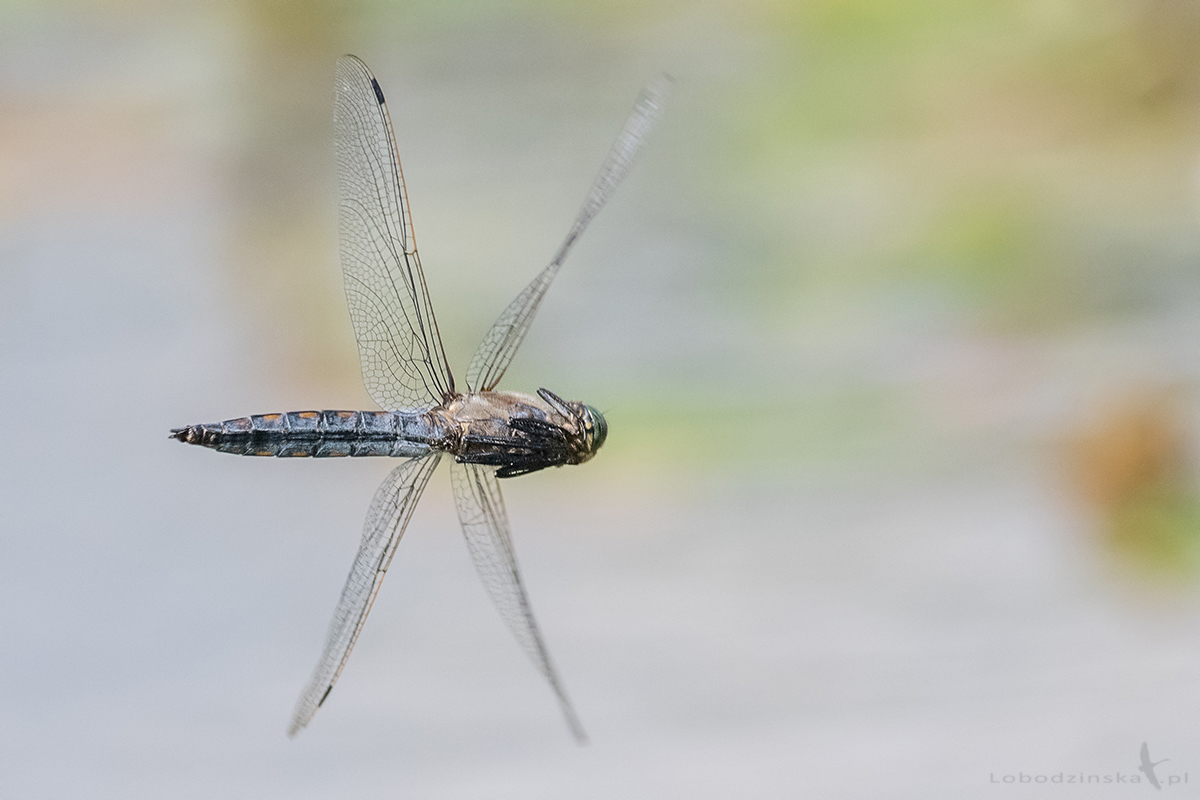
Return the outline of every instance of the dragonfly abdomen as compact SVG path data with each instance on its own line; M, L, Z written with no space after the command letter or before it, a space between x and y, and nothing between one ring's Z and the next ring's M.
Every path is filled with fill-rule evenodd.
M171 430L171 435L180 441L238 455L288 457L361 457L365 456L408 457L426 454L444 437L428 414L387 411L344 411L328 410L277 413L238 418L216 423L200 424Z

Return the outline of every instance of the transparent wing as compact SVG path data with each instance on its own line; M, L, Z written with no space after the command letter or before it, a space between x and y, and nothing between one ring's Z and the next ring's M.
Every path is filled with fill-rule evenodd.
M494 467L454 462L451 466L452 483L457 510L471 557L483 581L486 590L523 649L548 681L557 697L566 720L575 738L582 743L586 741L586 735L558 677L541 636L519 574L505 509Z
M367 515L360 547L330 625L323 653L310 682L300 696L288 734L293 736L308 724L331 690L341 673L361 630L405 528L430 476L438 464L441 454L434 452L404 462L393 470L376 492Z
M347 300L359 348L366 389L381 407L391 410L413 410L440 403L454 388L415 245L409 207L391 122L381 88L364 63L350 54L337 61L335 89L335 147L340 196L340 250Z
M552 260L522 291L503 312L486 335L473 357L467 372L467 386L472 391L490 391L495 388L521 345L541 300L575 242L606 203L628 171L636 155L664 109L670 87L670 78L663 76L642 92L631 114L603 164L580 212L563 243Z

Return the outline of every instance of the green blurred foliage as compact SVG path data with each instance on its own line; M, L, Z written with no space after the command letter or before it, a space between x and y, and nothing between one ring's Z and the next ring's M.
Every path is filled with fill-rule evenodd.
M1139 273L1132 282L1155 280L1156 269L1169 264L1183 239L1194 250L1196 143L1200 138L1200 7L1185 2L998 2L831 0L823 2L750 5L745 13L769 38L772 53L766 77L749 93L731 93L730 170L747 217L745 235L767 237L780 228L796 230L795 248L763 249L773 257L757 265L762 282L784 293L847 281L866 284L897 280L954 291L982 324L1025 328L1060 324L1090 313L1123 310L1096 282L1114 281L1112 266L1095 252L1115 239L1131 255L1123 269ZM841 227L815 224L805 211L839 209Z
M1120 504L1106 521L1105 533L1108 545L1123 564L1135 573L1156 582L1166 578L1185 582L1194 581L1200 573L1200 500L1191 486L1175 485L1151 487Z

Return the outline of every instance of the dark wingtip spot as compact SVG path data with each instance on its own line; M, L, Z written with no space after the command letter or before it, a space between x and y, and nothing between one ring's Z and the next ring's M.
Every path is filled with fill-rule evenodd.
M371 78L371 84L373 89L378 103L382 106L385 102L384 96L380 86L375 78Z
M328 686L317 705L319 707L321 707L326 699L329 695L333 687L331 685Z

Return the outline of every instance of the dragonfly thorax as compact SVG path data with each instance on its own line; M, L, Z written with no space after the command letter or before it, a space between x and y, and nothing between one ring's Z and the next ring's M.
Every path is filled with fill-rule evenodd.
M581 403L565 401L546 389L540 389L537 396L511 392L483 392L461 395L445 407L446 411L461 431L455 456L459 462L498 466L497 477L514 477L554 466L583 463L592 458L606 437L607 427L603 417L596 409Z

